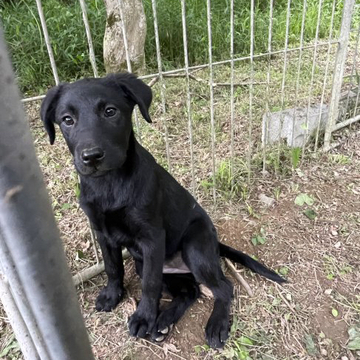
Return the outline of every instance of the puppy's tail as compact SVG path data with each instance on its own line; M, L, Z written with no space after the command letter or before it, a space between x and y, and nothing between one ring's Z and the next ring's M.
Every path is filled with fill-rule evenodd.
M225 257L237 263L239 263L248 268L252 271L278 283L282 283L286 282L286 280L273 271L269 269L260 263L249 256L241 252L219 242L220 256Z

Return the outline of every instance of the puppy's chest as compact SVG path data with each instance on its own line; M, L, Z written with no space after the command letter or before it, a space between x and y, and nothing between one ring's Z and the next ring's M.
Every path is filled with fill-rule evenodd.
M126 206L124 206L116 209L101 211L103 209L96 209L91 217L96 229L102 232L113 245L119 245L127 247L132 246L141 233L141 227L134 214L134 211Z

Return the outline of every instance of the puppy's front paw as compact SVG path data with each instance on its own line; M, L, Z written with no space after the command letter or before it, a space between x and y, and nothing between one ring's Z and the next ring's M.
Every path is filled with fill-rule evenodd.
M147 334L150 334L153 327L154 327L156 318L156 314L152 314L151 312L144 312L138 309L135 312L130 318L128 322L129 331L132 336L136 337L145 338Z
M207 342L210 347L215 348L223 348L228 337L229 329L229 323L228 319L223 318L211 317L208 322L206 328L205 333Z
M99 311L103 311L108 312L115 308L124 296L124 289L122 289L117 287L113 287L107 286L102 289L97 298L96 303L96 310Z

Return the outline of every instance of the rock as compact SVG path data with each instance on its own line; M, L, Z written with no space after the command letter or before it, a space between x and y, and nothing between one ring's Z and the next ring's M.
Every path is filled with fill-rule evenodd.
M275 199L269 197L264 194L260 194L258 198L259 198L259 199L266 207L270 207L271 206L275 203Z
M320 352L322 356L327 356L328 353L326 349L322 348L321 347Z
M316 134L320 115L320 131L324 130L327 122L329 109L327 105L316 105L309 108L308 117L308 132L306 128L307 108L294 108L272 113L266 113L263 115L262 130L262 144L271 144L277 142L282 139L285 139L288 146L293 147L301 147L308 142L311 137Z
M147 27L146 24L146 19L143 7L142 0L121 0L124 19L124 24L127 40L129 55L133 72L141 73L144 69L145 65L145 60L144 47ZM104 0L107 14L107 18L104 39L104 60L105 68L107 73L116 72L127 70L126 54L125 49L122 28L119 4L119 0Z

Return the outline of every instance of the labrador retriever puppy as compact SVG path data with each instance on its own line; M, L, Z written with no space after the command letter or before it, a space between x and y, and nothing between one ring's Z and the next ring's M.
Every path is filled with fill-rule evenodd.
M214 294L214 306L206 327L206 340L212 348L222 348L228 336L230 305L234 287L224 275L220 265L220 256L226 257L280 284L284 279L247 255L219 242L213 223L205 211L190 194L163 168L157 163L150 153L139 144L135 138L131 120L134 107L137 104L144 119L150 123L149 109L152 99L151 89L133 74L111 74L104 78L88 78L71 83L63 83L49 90L41 106L41 117L52 145L55 139L55 123L59 126L74 160L75 167L80 177L80 205L93 224L103 256L108 282L97 297L96 306L97 311L112 311L124 296L122 247L126 247L135 260L136 270L142 280L142 296L137 308L128 323L130 334L142 338L149 335L153 340L162 341L172 325L177 322L187 309L199 296L199 283L205 284ZM159 301L165 288L174 298L167 308L159 310Z

